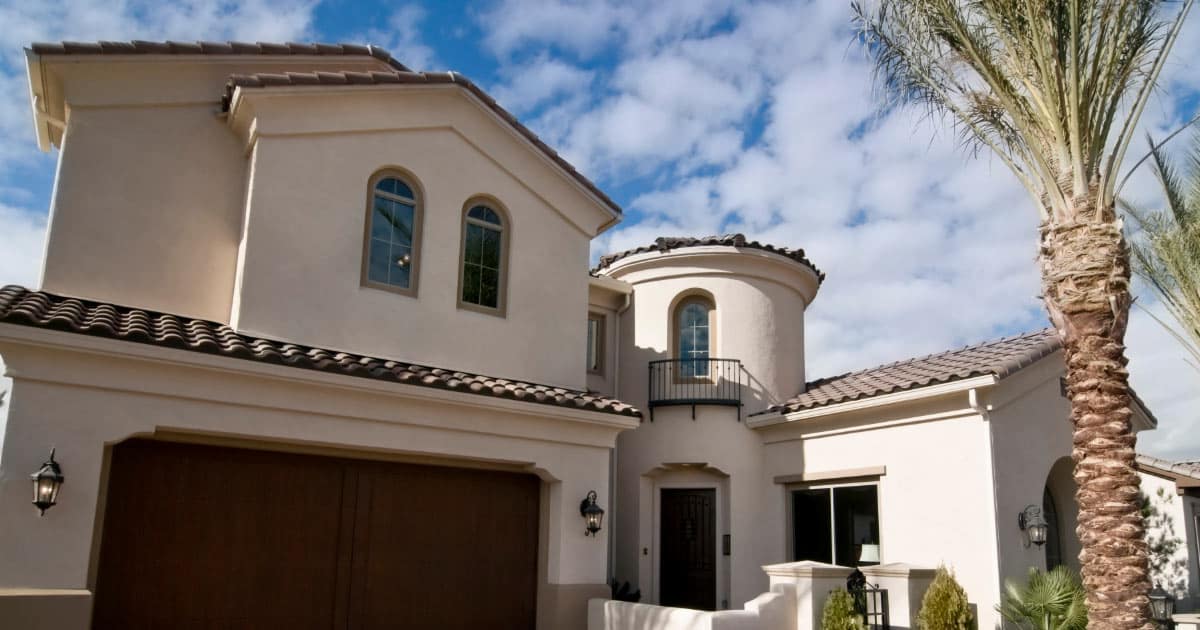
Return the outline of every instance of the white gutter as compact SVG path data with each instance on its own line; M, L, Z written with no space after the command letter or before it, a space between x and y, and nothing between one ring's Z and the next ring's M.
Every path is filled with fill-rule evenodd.
M774 414L748 418L745 425L752 428L759 428L816 418L820 418L929 398L962 391L971 391L977 388L995 385L1000 380L992 374L962 380L850 401L787 413L781 412Z

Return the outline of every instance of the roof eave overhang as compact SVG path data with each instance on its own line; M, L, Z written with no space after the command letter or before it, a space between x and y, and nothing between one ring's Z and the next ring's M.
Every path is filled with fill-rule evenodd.
M310 370L284 365L265 363L159 346L0 322L0 343L9 343L187 366L253 376L345 388L353 388L409 398L484 409L502 409L522 414L602 426L620 431L640 427L641 417L587 410L404 384Z
M768 263L772 273L760 273L757 277L791 287L803 295L806 305L810 305L819 291L822 281L820 275L809 266L782 255L754 248L737 247L726 245L704 245L669 250L644 252L627 256L597 271L598 275L620 280L619 276L660 266L664 262L682 262L728 256L744 257ZM776 272L791 273L799 282L795 284L780 281ZM679 276L690 276L692 271L680 271ZM657 280L670 276L656 276Z
M228 119L230 126L236 129L246 129L250 123L241 120L243 112L253 108L244 107L258 96L353 94L375 91L382 92L404 89L411 91L426 90L457 90L474 106L563 179L567 184L590 203L598 213L599 224L594 229L586 230L593 237L603 233L621 221L623 214L586 187L573 174L550 158L527 137L502 118L496 111L485 103L469 88L459 83L426 84L391 83L387 84L334 86L326 85L305 85L254 87L236 86L230 97Z
M1000 380L997 376L985 375L858 399L791 412L781 412L749 417L746 421L746 426L756 429L833 416L892 405L923 400L974 389L995 386Z
M51 123L46 100L44 77L41 56L26 47L25 52L30 104L32 109L37 144L39 149L44 152L48 152L51 148L50 127Z

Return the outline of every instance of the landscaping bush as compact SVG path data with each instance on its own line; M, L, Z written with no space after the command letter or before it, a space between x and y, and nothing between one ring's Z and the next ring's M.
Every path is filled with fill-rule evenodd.
M865 630L865 622L855 609L853 597L844 589L837 589L831 592L825 603L821 624L821 630Z
M1067 567L1059 566L1048 573L1031 568L1027 582L1023 585L1006 580L1001 603L995 608L1008 621L1022 628L1037 630L1084 630L1087 626L1086 595L1078 576Z
M931 585L924 595L918 618L918 625L921 630L974 630L976 623L965 592L948 569L944 566L940 566Z

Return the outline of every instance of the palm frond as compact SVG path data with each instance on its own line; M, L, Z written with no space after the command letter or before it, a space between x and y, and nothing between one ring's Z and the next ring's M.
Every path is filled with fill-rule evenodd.
M1036 202L1044 220L1110 220L1114 217L1075 217L1076 208L1099 209L1114 206L1113 179L1131 140L1130 136L1159 75L1165 59L1194 0L1183 0L1172 18L1162 0L1064 0L1037 2L1026 0L856 0L851 3L861 39L874 63L877 91L885 107L916 103L931 113L948 116L970 146L990 148L1016 176ZM1075 204L1077 199L1088 199L1095 203Z

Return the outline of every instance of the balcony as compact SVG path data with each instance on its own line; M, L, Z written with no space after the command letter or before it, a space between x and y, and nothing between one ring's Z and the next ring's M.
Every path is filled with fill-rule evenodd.
M743 370L739 360L706 358L702 359L679 359L649 361L649 393L648 406L652 422L656 406L690 405L692 409L692 418L695 419L695 409L697 405L719 405L737 407L739 422L741 418L741 397Z

